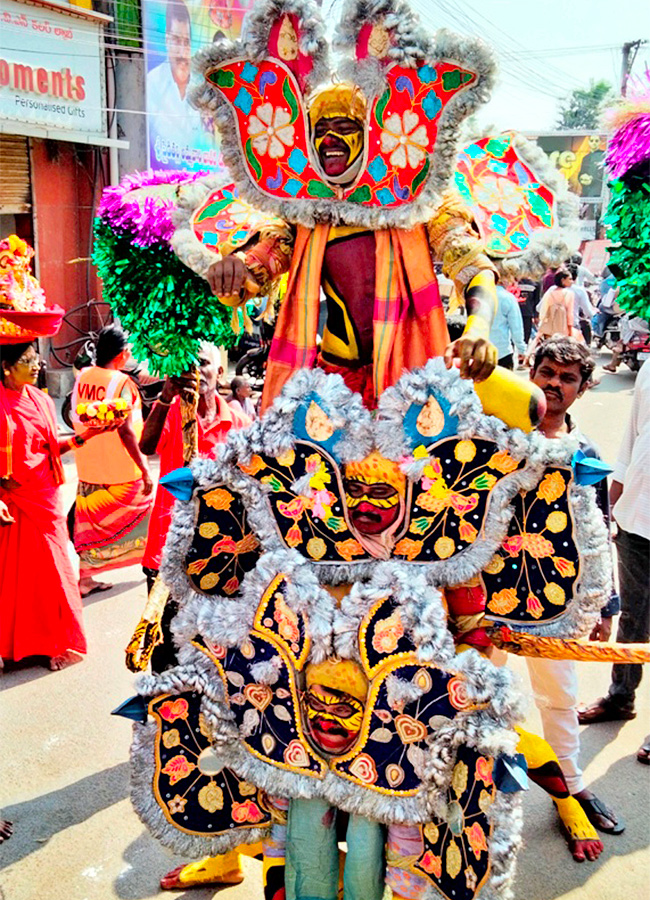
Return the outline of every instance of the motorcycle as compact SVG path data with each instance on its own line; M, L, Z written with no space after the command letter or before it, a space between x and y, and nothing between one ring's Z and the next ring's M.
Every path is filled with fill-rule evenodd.
M260 333L256 344L243 355L237 363L235 370L237 376L247 375L255 386L260 386L264 380L267 361L273 336L274 326L262 320L260 324Z
M626 364L632 372L638 372L641 367L646 361L650 359L650 333L645 333L635 332L628 343L623 344L623 350L620 356L620 360Z

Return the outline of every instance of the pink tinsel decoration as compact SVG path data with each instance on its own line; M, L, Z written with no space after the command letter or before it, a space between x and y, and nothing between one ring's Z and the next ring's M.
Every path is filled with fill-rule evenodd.
M615 133L609 141L606 160L607 166L613 178L619 178L636 165L650 158L650 115L645 115L627 123Z
M128 193L138 189L157 185L174 184L189 184L205 176L206 172L189 173L181 171L149 170L144 172L137 172L122 179L119 185L108 187L103 191L97 214L115 228L130 232L133 236L133 243L139 246L149 246L156 243L169 243L174 230L171 216L174 206L173 200L154 195L147 197L142 201L125 199Z
M650 69L646 68L643 76L636 76L628 80L626 97L622 97L615 106L605 112L605 121L615 130L608 144L606 164L613 178L619 178L638 164L650 159Z

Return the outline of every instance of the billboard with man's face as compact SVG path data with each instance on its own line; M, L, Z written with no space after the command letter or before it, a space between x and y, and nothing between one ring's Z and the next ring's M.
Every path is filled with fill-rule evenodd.
M597 201L601 199L606 181L606 174L603 166L607 144L607 136L597 133L587 134L583 133L579 134L569 132L543 135L534 138L555 165L565 176L572 191L585 200Z
M254 0L143 0L143 25L146 36L146 97L150 167L157 169L214 170L221 165L219 143L212 117L196 110L189 103L190 88L197 76L192 73L191 59L199 50L215 41L239 38L245 13L252 7Z

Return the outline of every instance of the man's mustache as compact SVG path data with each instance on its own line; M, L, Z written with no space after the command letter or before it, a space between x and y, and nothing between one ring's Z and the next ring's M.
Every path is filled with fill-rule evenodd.
M562 400L563 396L559 389L551 388L546 388L545 387L544 392L548 394L554 394L558 399Z

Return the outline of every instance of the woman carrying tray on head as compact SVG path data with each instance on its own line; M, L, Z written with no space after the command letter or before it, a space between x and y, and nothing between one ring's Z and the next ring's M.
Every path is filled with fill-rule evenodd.
M15 343L0 346L0 598L0 658L16 661L32 656L47 656L51 670L55 670L77 661L86 650L82 619L82 604L76 579L67 551L68 536L58 488L64 479L61 454L83 445L102 429L93 432L83 431L73 438L60 441L57 435L56 413L52 400L35 387L39 369L39 358L33 343Z

